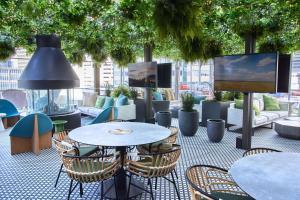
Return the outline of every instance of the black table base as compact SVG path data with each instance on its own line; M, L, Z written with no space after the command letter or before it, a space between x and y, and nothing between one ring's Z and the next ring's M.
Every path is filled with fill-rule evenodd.
M108 180L104 182L104 188L105 198L112 199L116 199L123 200L127 199L127 195L129 183L129 179L125 171L123 166L122 166L116 176L116 185L117 193L116 193L113 178L112 180ZM131 185L130 190L129 198L132 198L142 194L144 191L140 189L133 186L132 187ZM127 148L125 147L116 147L116 150L120 152L121 159L121 163L124 163ZM144 184L136 180L132 179L132 183L136 185L143 187ZM116 194L118 195L118 198L116 198ZM101 190L100 193L101 195Z

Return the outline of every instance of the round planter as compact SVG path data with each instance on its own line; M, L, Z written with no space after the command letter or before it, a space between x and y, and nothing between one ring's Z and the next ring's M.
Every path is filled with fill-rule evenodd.
M188 112L182 111L184 110L180 110L178 111L179 123L179 128L181 132L184 136L194 136L196 133L198 129L199 125L199 115L198 111Z
M156 118L158 125L166 127L170 127L171 125L171 112L167 111L160 111L156 113Z
M221 119L208 119L207 122L207 133L208 137L211 142L220 142L222 139L224 135L225 125L225 121Z

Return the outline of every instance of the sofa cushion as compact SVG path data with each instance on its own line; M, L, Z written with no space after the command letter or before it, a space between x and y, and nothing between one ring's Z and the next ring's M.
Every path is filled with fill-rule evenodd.
M98 116L103 110L104 109L99 109L94 107L90 107L88 110L89 115L94 116Z
M258 101L254 101L253 104L253 109L255 113L255 115L260 115L259 104L259 102ZM244 104L243 100L237 99L234 100L235 104L235 108L239 109L243 109L243 102Z
M163 99L163 97L161 93L159 92L153 92L154 101L155 100L162 101Z
M266 111L278 111L280 110L279 101L276 99L275 98L264 95L263 94L264 106Z
M78 109L79 110L84 114L88 114L89 112L87 111L91 108L92 108L94 107L84 106L79 106Z
M267 112L277 114L278 118L287 117L288 115L288 111L269 111Z
M95 104L95 107L99 109L102 108L105 102L105 96L98 96Z
M268 118L266 116L260 115L259 116L255 116L254 121L254 125L258 125L263 124L267 122L268 122Z
M122 94L120 94L116 101L115 106L119 107L120 106L128 105L128 97L127 97Z
M106 108L110 107L114 105L114 99L111 97L106 97L105 100L105 102L102 108L103 109L108 109Z
M262 110L261 115L267 117L269 122L270 121L271 121L275 119L279 118L279 115L275 113L268 111L263 111Z
M83 92L83 106L95 106L96 101L97 97L97 93L85 92Z

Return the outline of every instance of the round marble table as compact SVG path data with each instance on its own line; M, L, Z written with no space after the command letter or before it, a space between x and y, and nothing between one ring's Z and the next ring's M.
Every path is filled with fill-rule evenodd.
M287 199L292 200L296 200L300 199L300 186L299 182L300 178L300 153L293 153L283 152L277 153L266 153L249 156L243 158L235 162L232 166L229 171L234 180L244 191L257 200L285 200Z
M146 123L130 122L112 122L110 123L103 123L90 125L77 128L73 130L69 133L69 137L74 140L78 142L91 145L104 146L112 146L116 147L116 150L120 152L121 159L124 160L126 153L126 147L156 142L165 139L171 135L171 131L168 129L161 126ZM119 198L117 199L126 199L127 195L127 190L128 180L125 171L122 167L121 169L117 177L116 176L117 191ZM135 187L131 187L130 193L129 197L134 197L142 193L143 191ZM115 192L113 188L107 193L106 197L113 199L115 199ZM105 190L110 187L113 182L106 181L105 186ZM142 185L142 183L136 183L134 184Z
M0 113L0 131L4 131L5 129L3 123L2 118L6 116L6 113Z

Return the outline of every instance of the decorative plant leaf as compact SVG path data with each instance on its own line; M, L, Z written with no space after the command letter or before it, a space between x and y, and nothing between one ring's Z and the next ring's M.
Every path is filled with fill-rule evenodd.
M8 58L14 54L15 52L15 47L11 37L6 35L0 35L0 60L4 60Z

